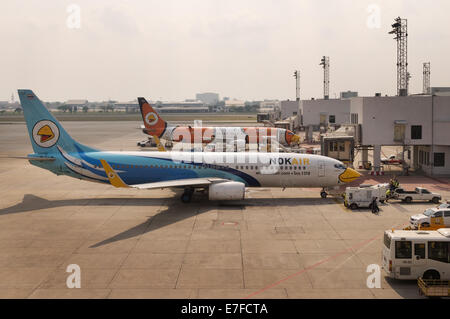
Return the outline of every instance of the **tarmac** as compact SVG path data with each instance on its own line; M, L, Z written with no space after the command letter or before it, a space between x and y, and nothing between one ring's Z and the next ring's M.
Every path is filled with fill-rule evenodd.
M410 216L434 205L430 203L403 204L395 201L382 205L379 216L363 209L352 211L345 208L340 198L320 199L320 189L297 188L284 190L273 188L248 189L245 200L227 203L209 202L199 193L190 204L182 204L179 198L182 191L118 189L111 186L83 181L56 175L31 165L26 160L6 158L4 156L23 156L32 152L25 124L0 124L0 298L376 298L420 298L416 281L397 281L381 276L381 288L367 288L368 264L381 264L383 230L406 227ZM136 142L145 138L136 122L62 122L67 131L80 142L106 150L137 150ZM444 199L450 199L450 180L415 176L401 177L399 182L408 189L420 185L442 194ZM68 288L66 282L69 274L66 270L70 264L78 264L81 270L81 288ZM359 183L386 181L388 176L378 177L366 176Z

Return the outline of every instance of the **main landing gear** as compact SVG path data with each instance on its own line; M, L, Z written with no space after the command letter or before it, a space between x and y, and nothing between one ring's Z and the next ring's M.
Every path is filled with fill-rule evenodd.
M324 190L326 189L322 189L321 193L320 194L321 198L324 198L324 200L327 196L327 192Z
M188 203L191 202L192 196L194 192L194 189L192 188L185 188L185 189L181 197L181 201L184 203Z

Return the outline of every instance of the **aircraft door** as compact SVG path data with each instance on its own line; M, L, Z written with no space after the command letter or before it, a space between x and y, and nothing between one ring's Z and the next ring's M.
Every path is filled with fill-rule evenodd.
M323 161L319 161L318 168L318 176L321 177L325 177L325 162Z

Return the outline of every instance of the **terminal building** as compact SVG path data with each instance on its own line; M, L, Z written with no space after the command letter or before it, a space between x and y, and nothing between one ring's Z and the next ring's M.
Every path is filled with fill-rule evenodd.
M368 154L369 150L373 151L372 171L377 174L382 171L381 158L381 146L401 146L403 150L399 155L405 163L405 167L421 171L428 175L441 176L445 175L450 176L450 88L431 88L435 95L383 96L379 93L372 97L353 97L338 99L301 100L299 108L299 118L300 125L306 132L306 141L312 141L312 131L330 132L326 136L322 135L322 151L326 150L332 153L338 151L340 159L351 162L353 156L348 147L354 147L361 150L363 166L368 160ZM341 127L348 129L349 124L355 127L353 134L332 134L335 130ZM353 136L354 142L349 141Z
M418 169L429 175L450 175L450 96L413 95L402 97L363 97L351 99L350 115L351 123L360 125L360 144L362 148L363 161L367 159L368 148L373 148L373 171L380 171L381 146L403 146L403 158L411 168Z
M201 101L205 104L208 105L214 105L218 103L219 101L219 95L220 94L207 92L208 93L197 93L196 96L196 100Z

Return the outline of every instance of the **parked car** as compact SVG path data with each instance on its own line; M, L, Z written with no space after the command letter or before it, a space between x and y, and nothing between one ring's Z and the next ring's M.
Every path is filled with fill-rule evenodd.
M436 208L449 208L450 210L450 203L448 200L447 203L443 203L441 204Z
M450 227L450 208L428 208L421 214L411 216L410 221L411 226L416 228L419 226L424 227L428 227L432 224L437 224L442 225Z
M396 155L391 155L387 158L383 158L381 159L381 163L384 164L389 165L402 164L403 162L402 160L396 157Z
M144 147L156 147L157 145L155 141L154 142L153 138L147 138L147 139L137 142L137 146Z
M398 199L408 203L412 202L414 200L427 201L431 201L436 204L439 203L442 198L440 194L435 193L431 192L424 188L420 187L416 187L414 191L407 191L402 188L399 188L395 189L393 197L396 199Z

